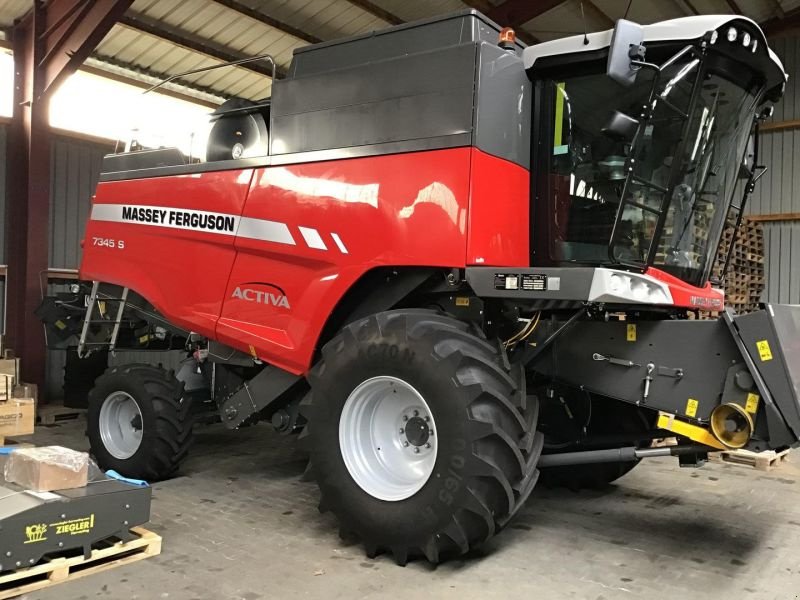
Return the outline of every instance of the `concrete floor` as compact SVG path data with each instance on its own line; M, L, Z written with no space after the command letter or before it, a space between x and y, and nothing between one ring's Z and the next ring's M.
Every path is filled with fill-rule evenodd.
M728 598L791 599L800 594L800 458L800 453L777 471L766 473L734 466L711 464L699 470L678 468L676 460L650 459L604 492L577 493L537 489L522 513L480 553L433 568L423 561L397 568L388 556L367 560L359 546L342 544L333 516L318 514L316 485L299 481L305 464L293 438L280 437L265 425L232 433L219 426L199 427L196 445L179 478L155 485L150 528L164 537L163 553L157 557L61 585L26 597L44 600L135 599L254 600L284 598L480 598L593 599L690 597L694 600ZM82 423L40 429L32 439L36 444L55 443L85 450Z

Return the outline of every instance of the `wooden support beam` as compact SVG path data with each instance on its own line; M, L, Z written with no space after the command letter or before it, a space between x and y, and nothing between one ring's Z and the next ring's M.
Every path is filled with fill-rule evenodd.
M781 121L764 123L759 126L759 130L762 132L781 131L800 128L800 119L795 119L793 120Z
M70 3L63 1L46 3L44 30L40 33L43 53L37 63L37 67L44 70L43 91L47 93L59 85L63 79L75 71L88 57L114 24L125 12L132 3L132 0L119 1L111 0L74 0Z
M232 10L269 26L282 32L312 44L322 42L322 39L296 28L289 24L274 18L266 14L261 11L250 7L236 0L213 0L214 2Z
M153 84L166 79L169 75L121 62L112 57L94 53L90 64L83 64L80 70L100 77L132 86L144 90L151 88ZM168 84L158 89L155 93L189 102L212 109L217 109L227 96L216 90L179 79L171 81L172 87ZM197 95L190 93L197 91Z
M767 37L773 37L781 35L800 31L800 7L793 9L785 12L783 17L776 16L765 21L759 24Z
M348 0L352 5L356 6L391 25L398 25L404 23L405 21L396 15L382 8L369 0Z
M8 267L6 271L7 283L7 320L5 324L8 340L22 359L23 377L28 381L43 386L45 374L45 341L41 325L34 313L41 300L40 274L47 271L49 254L50 190L50 150L49 101L61 82L78 68L134 0L33 0L31 11L9 30L14 54L13 116L8 131L7 171L14 174L7 182L7 217L6 222Z
M487 16L502 26L519 26L556 7L564 3L567 0L539 0L535 1L527 0L507 0L489 12Z
M680 10L685 12L687 9L690 14L696 16L701 14L693 4L691 0L674 0L676 5L678 6Z
M222 62L230 62L244 59L249 57L241 53L204 39L146 16L130 12L119 20L120 24L126 27L171 43ZM268 77L272 77L272 66L265 63L252 62L243 64L237 67ZM277 67L276 72L277 77L285 77L286 71L281 67Z
M488 15L495 7L487 0L462 0L463 3L472 8L486 15ZM540 42L540 40L535 36L526 31L521 29L517 26L515 30L518 39L528 45L532 45Z
M781 213L773 214L751 215L747 215L747 219L751 221L760 222L796 221L800 221L800 212L796 212L794 213Z
M777 18L785 18L786 14L781 5L779 0L769 0L772 7Z
M735 0L726 0L726 2L732 12L737 15L742 15L741 9L739 7L736 3Z
M591 0L581 0L587 17L593 18L601 23L601 30L613 28L615 25L615 21Z

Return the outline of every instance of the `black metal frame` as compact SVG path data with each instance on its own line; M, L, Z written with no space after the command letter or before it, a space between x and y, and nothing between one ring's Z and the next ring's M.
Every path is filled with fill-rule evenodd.
M705 74L705 58L707 54L706 42L702 41L700 46L689 45L685 47L660 66L642 61L632 61L632 64L641 68L653 70L655 74L647 104L632 142L626 165L627 173L608 247L608 254L610 262L634 270L643 271L653 264L665 223L672 195L681 175L681 161L673 161L667 188L663 188L634 174L635 151L648 123L651 121L657 102L662 102L669 108L676 112L685 122L679 145L675 153L676 157L683 157L688 141L687 135L701 90L700 84ZM633 206L657 215L657 220L644 263L620 260L615 254L615 248L620 239L620 228L625 206ZM694 54L699 61L690 96L688 109L685 113L664 98L657 98L656 92L663 72L688 54ZM629 189L632 182L655 189L663 194L661 205L656 209L629 199Z
M744 212L747 202L755 187L756 182L767 172L768 168L764 165L758 165L760 140L759 122L756 120L754 124L753 133L753 167L748 178L743 196L739 205L737 206L732 203L730 208L737 210L737 216L732 236L727 251L723 267L720 273L720 284L724 283L736 243L737 235L744 216Z

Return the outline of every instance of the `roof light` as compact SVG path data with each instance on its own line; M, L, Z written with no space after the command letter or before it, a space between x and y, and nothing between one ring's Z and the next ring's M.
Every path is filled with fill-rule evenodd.
M514 29L509 27L505 27L500 30L498 41L498 45L501 47L506 49L511 48L515 45L516 41L516 35Z
M738 33L736 29L734 27L730 27L727 31L727 40L730 42L734 42L737 38Z
M710 39L710 44L715 44L718 38L718 32L715 30L711 32Z
M754 53L756 52L758 45L758 40L753 40L753 42L751 48L751 52Z
M749 33L745 32L744 32L742 36L742 44L744 47L748 47L751 41L751 37Z

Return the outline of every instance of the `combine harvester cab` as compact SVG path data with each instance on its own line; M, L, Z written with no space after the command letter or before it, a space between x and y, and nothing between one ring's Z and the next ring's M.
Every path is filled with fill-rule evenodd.
M800 307L770 305L753 315L725 312L721 278L711 277L715 257L732 253L720 245L725 224L737 226L758 177L758 125L781 95L787 77L758 26L744 17L695 17L644 26L621 20L614 30L523 47L512 33L473 10L296 50L286 78L273 81L269 99L231 99L212 114L208 145L201 158L176 148L130 144L125 152L106 157L86 233L79 286L64 297L47 299L40 312L55 339L77 342L80 355L115 349L176 349L187 357L177 375L149 365L115 366L98 379L89 399L89 438L100 465L131 476L156 480L173 474L186 454L196 418L221 419L230 429L267 420L279 431L305 436L324 507L336 513L343 531L361 538L369 555L390 550L399 564L419 554L433 562L466 552L498 532L526 502L537 481L576 488L609 484L649 456L675 455L686 465L701 464L709 451L731 448L778 449L797 445L800 438ZM653 449L652 440L675 435L679 445ZM717 319L693 320L702 310L722 313Z

